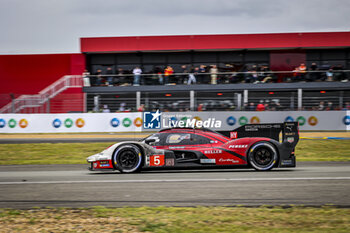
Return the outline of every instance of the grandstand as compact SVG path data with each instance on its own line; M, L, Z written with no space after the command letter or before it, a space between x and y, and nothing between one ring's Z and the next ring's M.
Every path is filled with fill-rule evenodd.
M266 105L266 110L339 110L347 109L350 102L350 32L324 32L320 33L286 33L264 34L226 35L160 36L81 38L81 53L77 54L9 55L0 55L0 76L2 83L0 90L0 113L56 113L101 111L105 105L111 112L122 111L136 111L143 105L146 110L159 109L166 111L254 111L259 103ZM188 73L184 73L183 67L209 67L213 65L218 67L218 84L211 85L208 69L197 75L197 84L186 85ZM133 86L132 70L138 66L143 70L141 86ZM159 77L164 77L164 68L170 65L175 72L168 77L166 85L159 83ZM90 72L84 85L81 76L85 69ZM247 78L251 77L253 72L264 77L253 81ZM307 69L304 73L294 69L304 63ZM333 79L327 81L329 71L332 72ZM317 70L310 69L314 62L318 66ZM105 81L112 76L113 83ZM271 77L267 82L263 81L265 77ZM96 78L103 82L95 83ZM113 72L107 73L109 67ZM117 72L122 70L122 76ZM300 81L294 77L301 77ZM322 109L319 105L325 105Z

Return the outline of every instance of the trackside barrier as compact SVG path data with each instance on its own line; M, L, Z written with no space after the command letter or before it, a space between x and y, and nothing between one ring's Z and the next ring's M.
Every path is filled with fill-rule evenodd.
M0 133L50 133L73 132L136 132L147 131L143 126L143 113L139 112L131 113L85 113L63 114L0 114ZM214 130L231 130L245 124L252 123L281 123L287 121L299 121L300 130L320 131L321 130L341 130L343 131L350 130L350 111L300 111L250 112L237 111L233 112L165 112L158 118L161 122L161 128L165 128L169 127L169 123L195 119L196 121L209 122L208 127ZM155 131L160 129L147 129Z

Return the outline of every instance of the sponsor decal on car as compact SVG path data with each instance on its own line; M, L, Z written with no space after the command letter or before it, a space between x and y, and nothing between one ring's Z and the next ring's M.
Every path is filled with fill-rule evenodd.
M232 131L234 132L230 132L230 138L232 139L236 139L238 136L236 131Z
M215 164L216 163L216 159L200 159L200 163L209 164Z
M246 148L249 146L247 145L230 145L229 148Z
M150 166L164 166L165 162L164 157L164 155L151 155L150 158Z
M205 149L204 154L218 154L222 153L222 150L206 150Z
M174 158L170 158L166 159L166 163L165 161L166 166L175 166L175 162Z
M293 164L293 161L291 160L282 160L281 163L283 165L289 165Z
M219 162L228 162L235 163L239 163L239 161L238 160L230 159L225 159L221 158L220 157Z
M169 149L183 149L186 147L182 146L171 146L173 147L169 147Z
M266 129L277 128L281 128L281 126L276 124L264 124L262 125L246 125L245 127L245 131L258 131L260 129Z
M293 143L294 141L294 137L288 137L287 140L289 143Z

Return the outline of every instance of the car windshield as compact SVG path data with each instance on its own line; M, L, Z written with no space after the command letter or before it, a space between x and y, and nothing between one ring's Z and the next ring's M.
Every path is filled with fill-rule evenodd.
M157 139L155 140L159 139L159 135L161 135L159 133L155 133L155 134L150 135L138 141L145 143L146 139Z

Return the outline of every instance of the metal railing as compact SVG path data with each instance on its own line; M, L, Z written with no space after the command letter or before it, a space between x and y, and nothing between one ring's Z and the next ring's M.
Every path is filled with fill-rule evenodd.
M31 95L22 95L14 99L9 103L0 109L0 113L18 113L27 108L37 108L46 105L47 108L49 108L49 101L56 96L65 90L69 88L82 87L83 85L82 77L77 75L73 76L69 75L68 76L64 76L55 82L39 92L39 94Z
M153 73L141 74L139 80L136 80L134 74L111 74L89 75L84 76L88 82L84 82L84 86L116 86L139 85L170 85L193 84L214 84L237 83L268 83L280 81L285 82L298 82L303 81L307 82L322 81L350 81L350 70L317 70L313 71L258 71L236 72L220 72L214 73L202 72L180 73L174 73L170 75ZM190 80L190 74L194 76L195 81Z

